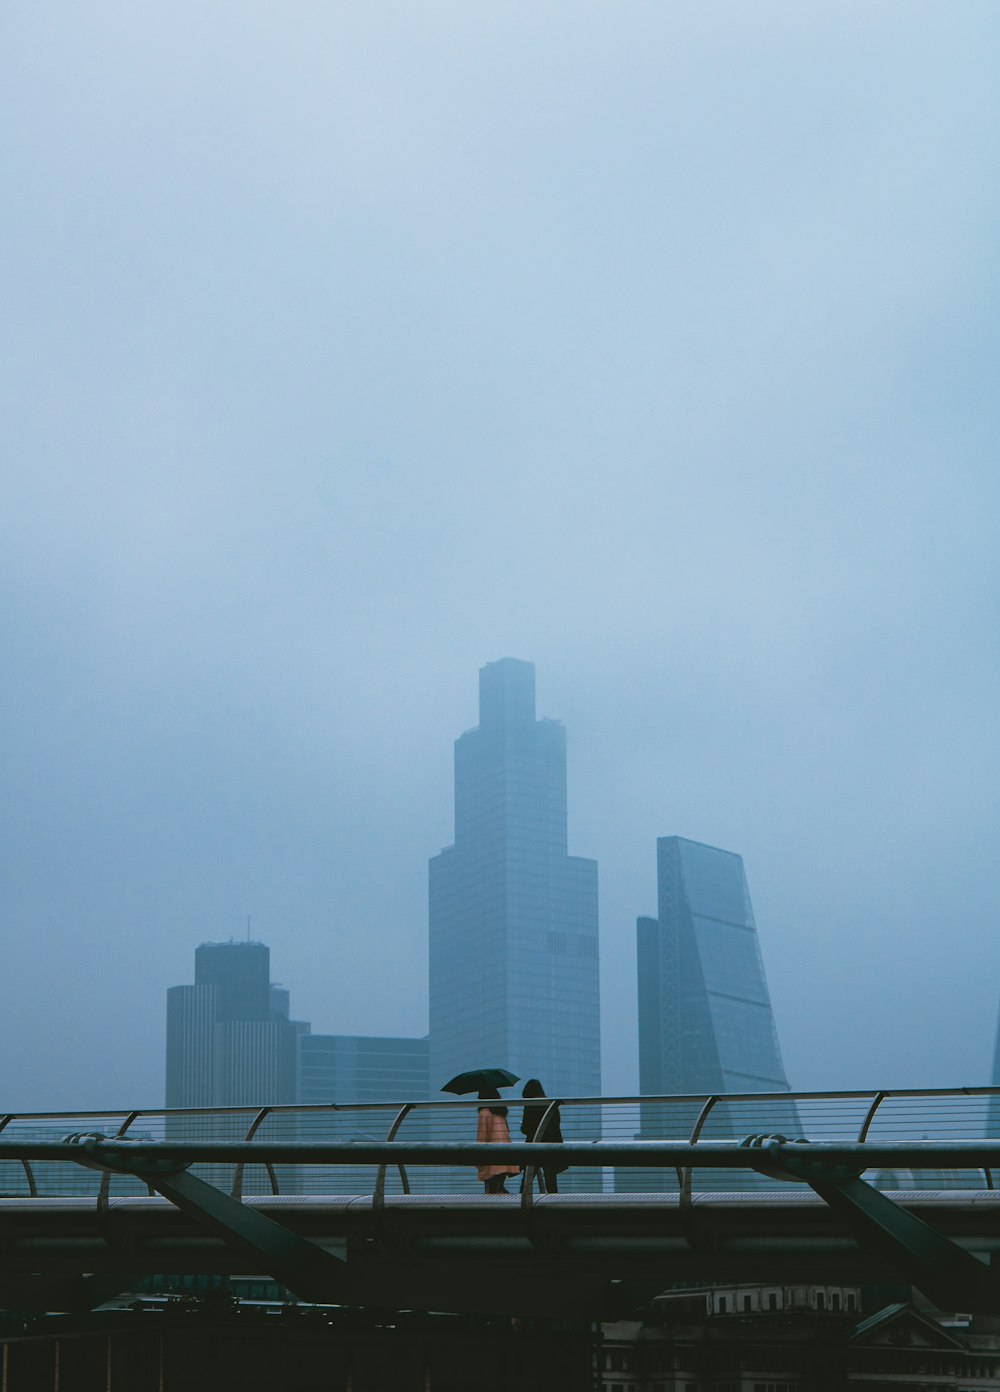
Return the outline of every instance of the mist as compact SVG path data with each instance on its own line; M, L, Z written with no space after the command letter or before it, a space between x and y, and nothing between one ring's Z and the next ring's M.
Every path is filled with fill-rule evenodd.
M571 852L599 860L605 1090L636 1089L635 915L655 912L655 837L678 834L740 852L746 866L785 1064L793 1089L988 1083L1000 987L997 873L998 176L1000 15L992 4L726 3L289 4L11 3L0 19L3 223L1 592L4 1111L161 1104L166 987L190 980L195 945L247 934L267 942L296 1016L329 1033L426 1032L427 859L452 839L452 741L476 720L476 669L508 654L537 664L539 713L567 723Z

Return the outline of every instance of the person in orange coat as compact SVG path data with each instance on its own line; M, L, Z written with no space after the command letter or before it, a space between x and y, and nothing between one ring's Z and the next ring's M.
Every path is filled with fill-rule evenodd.
M503 1143L510 1141L506 1105L481 1106L478 1110L477 1142ZM486 1194L507 1193L505 1182L507 1175L519 1175L519 1166L514 1164L479 1165L477 1172L478 1179L484 1182ZM481 1102L499 1102L499 1092L494 1088L481 1088L477 1096Z

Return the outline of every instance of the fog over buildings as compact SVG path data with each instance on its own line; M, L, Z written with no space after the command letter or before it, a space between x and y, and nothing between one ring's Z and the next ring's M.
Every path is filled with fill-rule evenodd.
M746 866L785 1072L792 1088L970 1084L989 1081L1000 983L997 874L998 258L997 6L688 3L374 6L55 6L12 0L0 21L4 215L0 541L3 734L0 1017L5 1109L152 1105L162 1097L165 988L189 980L196 947L253 933L316 1035L419 1038L427 1032L428 861L452 841L452 742L478 721L474 673L503 656L537 664L537 713L564 721L568 743L568 848L599 865L603 1086L636 1088L635 917L656 909L656 838L673 836L738 853Z

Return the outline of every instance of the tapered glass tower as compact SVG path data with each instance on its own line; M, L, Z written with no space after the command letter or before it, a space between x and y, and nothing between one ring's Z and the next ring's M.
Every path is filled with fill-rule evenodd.
M486 665L480 672L479 725L461 736L455 744L455 841L430 862L429 901L430 977L430 1076L432 1093L457 1072L479 1066L506 1066L522 1077L537 1076L551 1096L597 1095L600 1089L597 862L567 855L566 732L559 721L535 719L535 668L528 662L507 658Z
M763 1092L788 1091L742 858L736 854L679 837L658 838L658 919L639 918L637 928L639 998L640 1090L647 1094Z
M641 1104L639 1139L686 1140L696 1127L703 1138L741 1139L752 1133L802 1134L795 1102L778 1096L788 1092L742 859L740 855L679 837L658 838L658 917L637 919L640 1090L644 1095L686 1096L689 1100ZM757 1188L774 1183L750 1171L694 1171L695 1188ZM618 1190L662 1189L676 1184L676 1172L618 1169L614 1180Z

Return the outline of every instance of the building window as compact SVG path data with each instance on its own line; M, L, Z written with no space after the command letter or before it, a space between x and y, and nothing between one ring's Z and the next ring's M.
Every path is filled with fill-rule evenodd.
M845 1299L845 1304L847 1312L854 1312L855 1308L855 1297L853 1292L847 1292Z
M778 1297L776 1293L772 1292L769 1293L767 1298L769 1311L776 1311L778 1308Z
M835 1311L839 1311L841 1307L841 1297L840 1292L833 1292L831 1298L831 1308Z
M825 1292L821 1291L816 1291L816 1308L819 1312L825 1310Z
M722 1314L727 1313L728 1307L727 1297L721 1295L718 1299L718 1312Z
M749 1312L752 1308L752 1298L749 1294L742 1297L742 1307L744 1312Z

